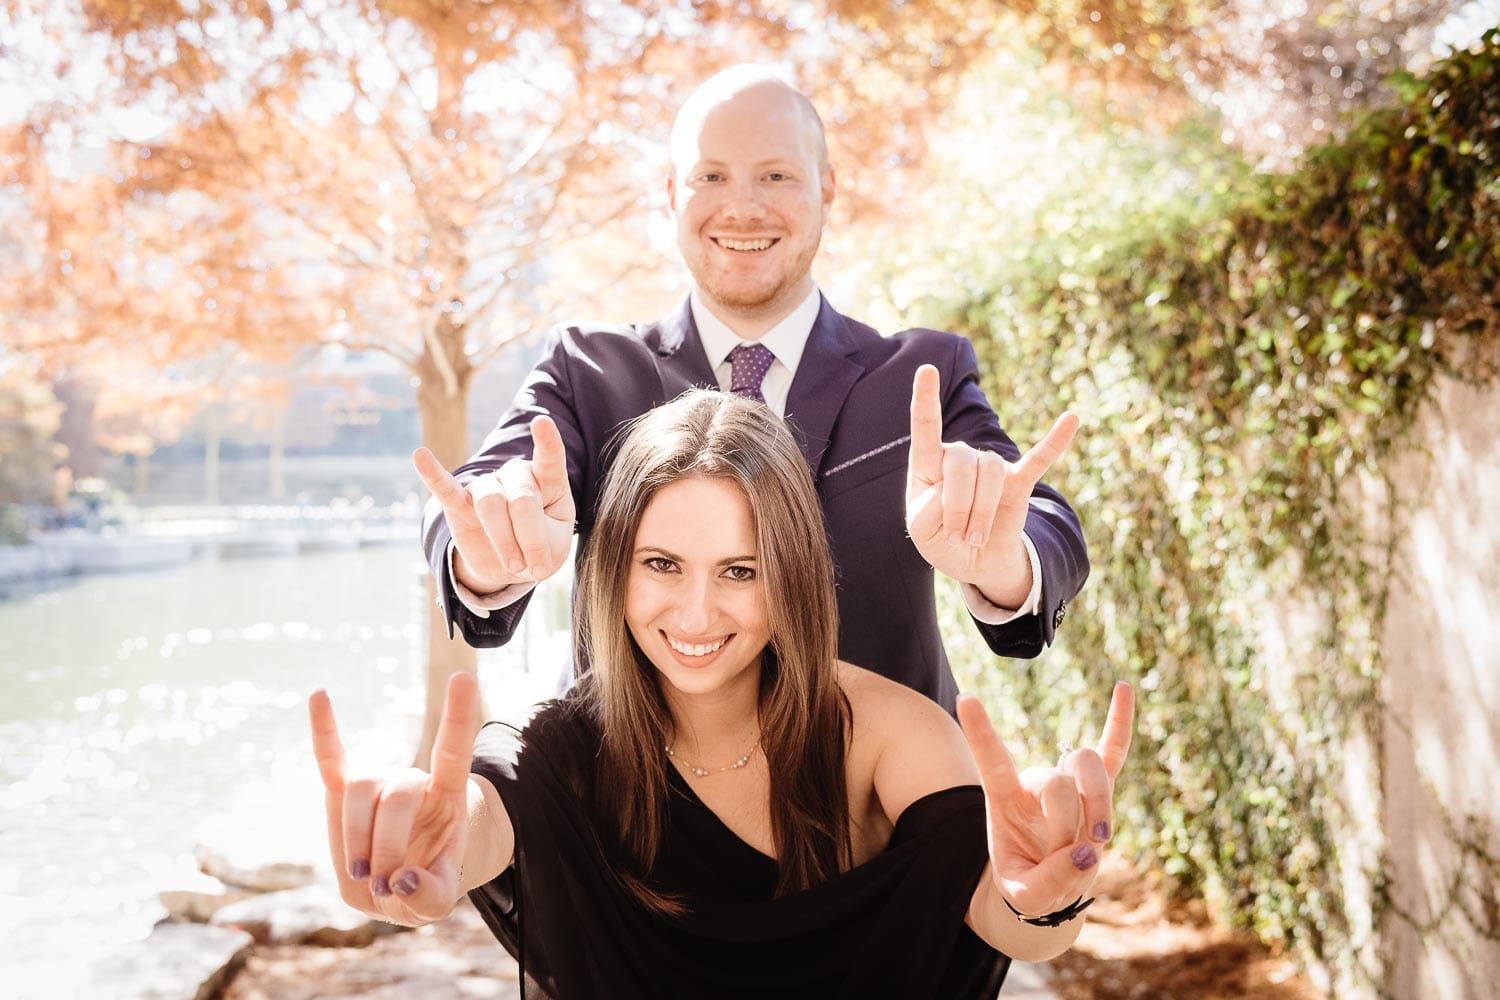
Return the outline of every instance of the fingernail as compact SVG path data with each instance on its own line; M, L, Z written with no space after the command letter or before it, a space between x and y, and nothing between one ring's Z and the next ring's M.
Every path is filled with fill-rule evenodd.
M374 878L372 884L372 892L375 896L384 897L391 895L391 890L387 876L381 875Z
M356 860L351 864L350 871L351 877L357 880L363 880L369 877L370 872L370 868L368 859L361 858Z
M1071 853L1071 861L1078 870L1087 871L1097 863L1099 857L1091 845L1084 844L1079 846Z
M1108 823L1104 821L1100 821L1093 827L1093 836L1095 840L1100 842L1107 841L1110 837L1110 827Z
M957 532L953 532L947 537L948 544L956 546L962 544L963 540L961 534Z
M407 871L398 878L393 885L394 891L404 896L409 896L416 892L419 882L417 874L412 871Z
M510 561L505 563L507 570L514 575L521 575L525 569L525 563L518 561Z
M977 531L970 533L968 541L970 545L976 547L982 546L984 541L984 536L982 532Z

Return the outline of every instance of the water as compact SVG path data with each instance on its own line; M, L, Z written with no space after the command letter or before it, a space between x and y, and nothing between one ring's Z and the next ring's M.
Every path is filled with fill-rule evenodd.
M82 578L57 589L0 603L0 940L7 942L7 966L19 962L31 971L19 981L48 982L55 997L86 962L145 936L162 913L155 894L177 874L192 869L195 842L227 827L264 829L296 859L326 863L319 785L307 735L305 697L318 686L329 689L354 766L386 769L407 765L421 721L425 640L424 567L414 547L394 546L262 560L201 560L167 571ZM551 692L566 639L533 607L526 636L481 660L481 682L492 714Z

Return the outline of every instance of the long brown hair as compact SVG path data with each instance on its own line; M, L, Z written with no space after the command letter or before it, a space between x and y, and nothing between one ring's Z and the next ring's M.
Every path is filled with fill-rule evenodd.
M594 801L603 818L618 822L623 884L640 902L659 912L680 911L679 903L653 891L648 883L663 838L668 792L664 751L672 725L654 668L631 637L625 621L625 595L637 529L644 512L660 488L690 476L712 477L734 482L747 498L755 523L758 566L768 608L771 639L763 656L759 705L762 742L770 777L770 817L779 873L777 896L810 887L849 867L852 858L845 770L848 706L836 679L837 608L832 567L821 510L806 463L786 427L764 405L720 392L693 390L633 421L620 446L599 498L594 527L580 566L576 639L580 661L592 664L583 689L603 735Z

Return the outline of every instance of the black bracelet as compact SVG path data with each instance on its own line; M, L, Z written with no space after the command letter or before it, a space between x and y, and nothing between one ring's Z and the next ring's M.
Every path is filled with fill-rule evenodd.
M1056 927L1077 917L1095 901L1095 896L1085 900L1081 896L1068 906L1055 912L1038 917L1027 917L1020 913L1010 902L1002 896L1003 900L1011 911L1024 923L1041 927Z

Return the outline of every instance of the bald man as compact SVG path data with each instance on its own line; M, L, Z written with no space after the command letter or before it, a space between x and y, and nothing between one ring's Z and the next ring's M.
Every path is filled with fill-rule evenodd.
M449 624L473 646L498 646L511 638L536 583L562 568L576 524L581 550L588 542L598 490L611 459L610 440L619 425L695 386L716 387L761 399L793 429L819 490L838 581L841 657L910 686L954 712L956 689L937 624L933 570L959 580L969 610L990 649L1002 656L1033 657L1049 644L1088 573L1086 548L1076 516L1060 495L1039 480L1070 443L1078 419L1065 413L1026 455L1005 435L981 388L972 344L951 333L913 328L888 337L836 311L814 284L811 269L837 188L821 120L807 98L767 70L741 65L713 76L681 108L671 135L672 172L666 181L679 247L693 283L686 301L668 317L649 324L565 326L552 332L545 355L473 460L448 474L427 451L417 453L417 469L432 492L423 539ZM709 650L713 636L693 636L690 644Z

